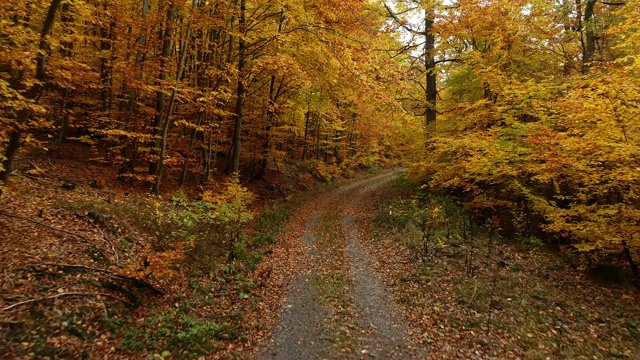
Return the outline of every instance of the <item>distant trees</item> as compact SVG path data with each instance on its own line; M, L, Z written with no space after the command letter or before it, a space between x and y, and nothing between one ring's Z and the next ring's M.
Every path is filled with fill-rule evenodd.
M7 0L1 3L0 43L4 51L0 55L0 122L0 145L3 155L2 178L5 182L12 170L16 152L22 144L48 148L50 143L81 142L92 149L93 158L119 166L121 181L143 181L158 191L167 172L178 174L180 186L189 180L205 183L213 171L235 172L243 169L260 178L285 158L314 160L338 171L386 157L395 157L403 148L401 136L388 136L388 131L404 131L394 124L408 120L396 100L396 94L405 91L403 83L388 74L399 74L406 65L403 58L391 59L385 50L400 46L395 34L383 31L385 18L374 4L326 0L318 2L243 0L192 1L154 0L96 0L80 2Z
M6 68L2 89L4 94L0 94L4 98L9 101L4 112L11 112L15 119L11 121L3 116L3 121L8 124L7 137L7 143L5 147L0 170L0 181L6 182L13 168L14 159L17 151L21 144L24 131L33 112L38 110L36 106L42 94L45 84L47 55L50 49L49 40L56 18L56 13L61 4L62 0L51 0L42 25L37 46L37 51L26 52L20 55L32 56L35 52L35 74L31 75L29 70L34 71L27 66L12 67L10 62L3 61L2 68ZM8 38L2 39L6 50L14 43L18 44L29 41L35 37L35 25L30 24L31 20L28 7L18 3L14 4L10 2L7 7L11 9L13 4L16 10L10 20L17 29L14 34L15 39ZM24 62L28 59L16 59L12 56L8 57L19 64ZM4 25L13 30L11 25ZM23 49L14 49L18 51Z

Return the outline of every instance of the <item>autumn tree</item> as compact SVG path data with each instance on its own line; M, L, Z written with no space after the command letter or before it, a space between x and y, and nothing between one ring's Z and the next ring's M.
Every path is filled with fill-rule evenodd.
M19 1L3 3L2 13L11 15L2 26L2 47L7 49L13 46L23 47L24 52L20 53L15 49L0 60L0 67L4 76L0 79L3 91L3 100L2 118L8 129L7 134L1 134L7 137L0 174L0 181L7 182L9 174L13 171L13 165L16 153L21 144L24 131L30 118L34 112L43 110L37 105L45 86L46 70L46 61L50 46L49 38L53 30L57 12L61 4L62 0L51 0L37 36L31 12L38 4L24 4ZM23 61L25 56L35 58L35 69L31 64ZM37 38L37 49L29 44L36 42ZM20 58L12 59L17 54ZM9 115L15 119L7 118Z
M449 190L480 214L499 216L503 232L522 236L544 236L558 243L571 243L574 249L593 255L623 254L637 273L634 257L639 253L637 224L632 220L638 213L636 176L630 174L638 168L637 141L634 137L637 102L635 60L637 53L633 53L637 14L628 8L632 3L613 5L593 2L548 4L526 1L469 1L457 1L455 8L442 12L443 21L436 26L443 42L438 50L449 56L453 54L460 60L447 66L447 77L442 81L441 104L444 114L434 137L435 157L417 162L416 170L429 178L431 187Z
M433 1L399 1L392 4L384 3L385 8L397 29L404 33L408 38L405 46L397 51L413 55L417 53L422 55L411 62L421 64L423 68L416 71L423 76L424 81L417 80L417 84L421 87L424 94L424 124L428 136L435 126L437 114L437 70L436 51L435 47L436 41L434 26L436 18L438 3Z
M214 172L243 170L258 178L281 166L284 159L310 159L313 151L313 167L320 173L337 175L354 167L398 157L404 137L388 136L387 131L406 129L395 125L397 118L408 119L396 96L407 91L402 80L407 66L406 57L391 57L392 49L401 47L396 34L383 28L387 18L380 4L356 1L342 2L330 1L317 2L242 0L220 1L96 0L92 1L39 3L3 2L3 46L17 49L2 54L3 97L13 100L2 103L4 163L3 178L9 176L17 149L25 138L30 148L49 148L55 138L54 150L63 149L68 142L86 146L90 159L119 167L118 180L131 184L144 184L158 194L165 178L177 176L179 187L190 181L205 184ZM42 66L23 61L25 54Z

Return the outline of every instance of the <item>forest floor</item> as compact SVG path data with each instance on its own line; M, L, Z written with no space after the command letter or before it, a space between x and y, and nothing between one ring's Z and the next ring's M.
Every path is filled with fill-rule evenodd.
M235 244L235 260L229 261L230 239L224 230L209 223L200 224L194 201L205 190L220 192L225 179L219 174L208 185L187 184L184 190L177 191L177 176L168 176L161 196L150 196L148 187L141 181L134 182L133 186L116 181L119 170L107 162L86 160L86 148L63 148L57 156L27 154L19 159L18 168L0 201L0 359L85 358L196 358L207 354L215 358L242 358L268 330L269 320L260 315L266 306L258 294L263 292L268 270L258 265L267 254L295 202L282 201L286 197L306 191L319 181L299 169L288 169L287 175L270 173L267 179L250 181L245 177L242 182L258 197L250 210L257 217L242 231L242 239Z
M290 274L292 269L299 269L298 273L288 276L290 282L287 286L288 297L282 307L272 339L259 353L259 359L379 358L384 359L422 359L427 354L410 335L405 319L395 305L379 274L372 266L372 260L360 240L360 223L366 219L374 204L372 192L395 177L397 173L385 173L346 184L316 197L302 206L289 222L289 246L281 244L284 248L300 248L295 257L288 252L276 253L270 260L274 278L281 278L280 274Z
M337 183L273 204L272 200L295 191L285 182L258 182L250 184L261 197L256 219L237 246L236 260L227 261L229 243L209 228L183 228L179 224L193 216L171 199L182 194L170 193L158 199L126 186L93 180L117 177L117 172L105 166L77 166L76 162L34 160L21 175L15 176L0 205L0 358L111 358L134 359L140 358L311 359L579 359L640 358L640 291L617 265L591 273L576 268L576 260L550 250L535 240L503 240L482 231L466 236L445 220L431 239L429 255L423 253L418 215L416 208L415 188L398 172L384 172ZM186 254L173 247L176 238L196 236L210 239ZM469 217L456 204L443 198L437 205L447 220ZM302 177L288 180L294 187L310 179Z
M257 353L258 359L327 359L332 358L379 359L583 359L640 358L640 290L623 270L623 263L589 271L579 268L577 258L563 255L532 239L507 240L485 231L477 231L471 236L449 234L448 238L432 239L429 255L423 255L421 227L412 220L411 204L415 204L415 188L395 174L384 174L351 183L321 194L303 205L288 223L288 232L278 247L287 251L280 253L277 248L269 262L276 279L288 279L286 287L273 286L288 294L283 300L273 334ZM461 208L448 199L440 199L459 212Z

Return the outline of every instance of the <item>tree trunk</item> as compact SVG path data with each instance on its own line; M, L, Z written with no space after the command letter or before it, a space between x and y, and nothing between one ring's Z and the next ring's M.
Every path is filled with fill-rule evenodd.
M588 0L585 6L584 15L584 20L582 23L584 30L584 35L585 39L583 43L583 63L582 70L583 74L588 73L595 53L596 36L595 35L595 25L593 20L593 16L595 5L597 0Z
M256 179L262 179L266 171L268 163L269 149L271 145L271 131L273 119L275 114L274 113L275 100L276 96L275 91L275 83L276 77L271 75L270 81L268 106L267 111L267 124L265 130L265 140L263 144L261 156L259 164L259 168L257 173L255 176Z
M100 67L100 75L101 87L100 91L101 109L104 113L111 109L110 103L111 95L111 83L112 67L111 63L113 55L109 57L101 56ZM100 29L100 34L101 38L100 43L100 51L105 52L111 50L115 24L115 20L111 19L108 26L102 26ZM108 13L107 5L105 3L104 7L104 11Z
M275 86L276 76L272 75L270 79L269 94L269 98L267 112L267 124L265 130L266 134L265 135L266 138L264 142L258 172L255 177L258 179L262 179L266 173L268 162L269 150L271 146L271 135L272 123L275 116L275 104L277 99L281 94L281 90L284 84L284 77L276 93ZM284 21L283 11L281 11L278 29L278 33L282 33L282 28Z
M434 132L437 112L436 111L437 90L436 65L434 56L435 42L435 37L433 33L434 17L434 12L431 10L425 10L425 54L424 52L425 60L426 81L425 92L426 101L425 122L427 137L431 137L432 133Z
M305 114L305 128L304 135L303 152L301 160L303 161L306 160L308 148L308 142L310 115L310 110L306 110L308 111Z
M167 13L167 23L163 38L163 45L160 63L160 71L158 77L158 85L161 86L167 78L166 63L171 51L173 44L173 26L177 19L177 8L176 4L172 2L169 6ZM161 126L163 122L165 109L165 95L162 89L156 90L156 114L152 126L152 156L157 156L161 141L159 137ZM157 175L159 170L159 165L157 159L152 159L150 163L149 170L149 175Z
M60 100L59 109L54 117L59 118L59 125L55 148L57 152L65 139L68 121L68 114L67 110L68 100L71 94L71 89L66 87L62 86L60 90ZM68 2L61 4L60 15L60 21L64 24L69 24L73 22L73 18L69 3ZM72 59L73 55L74 42L70 41L71 42L61 42L60 55L65 58ZM66 34L71 34L68 30Z
M134 86L132 90L130 90L126 116L126 123L132 131L137 131L135 124L137 111L137 106L138 92L137 87ZM144 53L142 49L146 44L146 30L143 29L137 40L137 44L142 48L137 49L135 61L137 73L136 78L138 82L142 81L144 69ZM137 140L133 139L131 146L131 150L129 158L126 162L122 169L121 175L127 173L132 174L135 170L138 156L137 147ZM146 18L150 5L150 0L142 0L143 4L141 14L143 22Z
M185 40L183 45L174 87L170 98L168 111L163 125L160 152L160 157L158 163L158 171L155 185L153 191L157 195L159 192L164 169L164 160L166 156L167 143L168 139L168 131L170 127L172 115L178 90L182 77L185 65L186 55L188 51L189 41L191 37L192 24L192 20L190 19L187 26ZM192 5L192 10L195 10L198 0L193 0Z
M243 36L246 30L246 0L240 0L239 32L241 35L238 41L238 73L237 96L234 117L235 123L233 137L233 151L231 161L231 172L236 174L239 170L239 165L241 150L241 136L243 115L244 103L247 91L243 72L246 61L246 42Z
M627 260L631 268L634 275L638 278L640 278L640 270L638 269L638 265L634 262L630 249L626 241L624 241L623 244L624 250L623 250Z
M324 154L324 159L325 163L328 163L329 161L329 150L330 144L329 139L330 139L328 130L325 137L325 141Z
M48 47L48 37L51 33L55 19L56 12L62 1L63 0L52 0L50 4L40 37L39 50L36 60L36 71L35 78L36 82L24 93L25 100L37 102L41 95L44 87L43 84L46 74L46 59ZM16 119L16 124L9 132L8 136L9 140L4 152L4 158L2 169L0 169L0 181L6 183L11 172L12 172L16 153L20 146L21 132L20 126L28 121L31 115L31 111L28 107L18 111Z
M203 144L200 148L201 154L202 176L200 180L200 184L203 185L207 183L209 179L210 174L211 162L211 152L210 150L212 146L212 140L213 132L210 126L207 134L203 134Z
M315 155L316 160L319 160L320 158L320 147L321 127L321 118L319 117L317 118L316 135L316 157Z
M198 131L198 129L202 123L204 117L204 113L200 112L196 126L192 131L188 148L186 153L187 155L184 160L184 163L182 172L178 187L179 189L182 188L185 182L186 178L187 171L189 163L189 154L193 148Z

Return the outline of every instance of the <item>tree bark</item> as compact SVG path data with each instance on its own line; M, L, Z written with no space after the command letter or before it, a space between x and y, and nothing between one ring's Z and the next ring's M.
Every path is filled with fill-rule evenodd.
M187 52L188 52L189 41L191 37L192 24L192 20L190 19L187 26L185 40L183 45L174 87L170 98L168 110L163 126L160 151L160 155L158 163L158 171L155 185L153 191L157 195L159 192L164 169L164 160L166 156L167 143L168 139L168 133L171 123L171 118L174 108L177 94L184 70ZM192 5L192 10L195 10L198 0L193 0Z
M321 119L318 115L317 119L316 132L316 139L315 150L316 154L315 155L316 160L320 160L320 151L321 147L320 147L321 127Z
M430 137L435 129L435 125L437 113L436 110L437 90L436 65L434 56L435 44L435 37L433 33L434 17L434 12L431 10L425 10L425 27L424 31L425 39L425 48L424 52L425 60L426 82L425 93L426 100L425 123L427 137Z
M241 150L241 136L243 115L244 103L247 91L244 76L244 69L246 61L246 51L247 46L244 37L246 30L246 0L240 0L239 34L240 34L238 41L238 73L237 96L234 115L235 124L232 143L233 145L233 149L231 161L231 172L236 174L239 170L239 166Z
M275 88L276 76L272 75L270 79L269 94L267 113L267 124L265 130L265 140L263 146L258 172L255 177L258 179L262 179L266 173L268 162L269 150L271 146L271 135L272 123L275 116L275 104L277 99L281 94L281 90L284 84L284 77L282 80L277 92ZM283 12L281 10L278 30L278 34L282 33L282 28L285 18Z
M138 82L142 81L144 69L144 55L143 48L146 44L146 31L144 27L137 40L137 43L139 47L136 53L135 63L137 71L136 78ZM126 123L135 131L135 123L137 111L137 102L139 94L137 88L133 87L129 92ZM137 146L137 141L135 138L131 145L131 150L129 158L121 170L121 174L118 176L123 178L122 175L126 173L133 173L137 164L138 155ZM150 5L150 0L142 0L141 18L145 21ZM133 177L130 180L130 184L132 184Z
M167 80L166 63L171 51L173 44L173 26L177 19L177 5L172 2L169 6L167 13L167 23L163 38L163 45L160 63L160 71L158 77L158 85L162 86L163 82ZM156 92L156 114L152 126L152 155L157 155L161 141L159 137L164 117L165 107L165 100L166 96L162 89L158 89ZM157 175L159 170L158 160L152 159L150 163L149 170L149 175Z
M308 111L305 114L305 126L304 137L303 152L301 160L304 161L306 160L308 148L308 140L310 121L310 110L306 110Z
M178 187L179 189L182 188L185 182L189 163L189 153L192 151L198 131L198 129L201 125L204 117L204 113L200 112L196 126L192 131L187 151L187 155L184 160L184 163L181 176Z
M583 60L582 73L584 74L588 73L595 53L596 36L595 33L595 25L593 20L593 16L595 5L597 0L588 0L585 6L584 15L584 20L582 23L584 30L584 35L585 39L583 45Z
M265 175L268 163L269 149L271 145L271 132L272 124L274 116L274 109L276 96L275 91L275 85L276 77L271 75L270 81L268 106L267 111L267 124L265 128L265 140L262 149L261 157L259 163L259 167L258 171L255 176L256 179L262 179Z
M640 278L640 270L638 269L638 265L635 263L629 247L626 241L624 241L623 243L624 251L623 249L626 258L631 268L633 273L636 277L636 278Z

